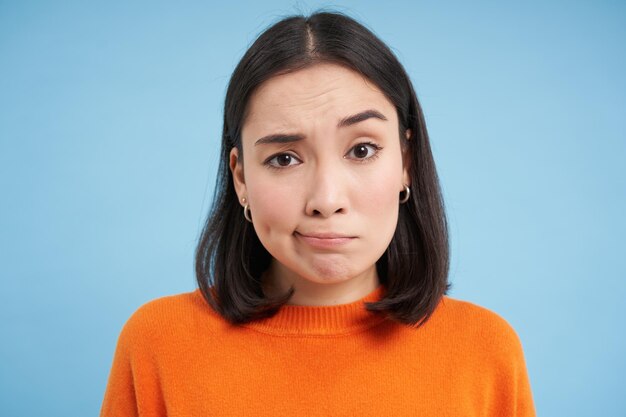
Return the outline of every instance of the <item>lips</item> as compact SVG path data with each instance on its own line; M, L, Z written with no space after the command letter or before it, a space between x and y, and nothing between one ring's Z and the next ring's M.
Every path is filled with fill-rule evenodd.
M306 233L295 232L294 234L297 238L310 246L317 248L336 248L348 244L356 239L356 237L344 234L336 233L321 233L317 232L313 233Z
M296 232L294 233L299 234L302 236L315 238L320 239L333 239L350 238L354 238L354 236L347 235L343 234L333 233L306 233Z

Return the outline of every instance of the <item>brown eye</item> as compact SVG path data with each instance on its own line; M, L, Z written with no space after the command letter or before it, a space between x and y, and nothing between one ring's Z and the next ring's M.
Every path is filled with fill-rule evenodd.
M362 160L366 160L371 158L376 155L381 148L373 143L362 143L353 147L350 151L347 156L353 159Z
M272 157L265 162L265 165L272 168L286 168L290 166L298 165L301 161L297 158L291 154L283 153L284 154L279 154Z
M276 157L276 162L277 160L278 165L282 166L286 166L290 165L292 158L291 156L287 154L283 154Z
M364 158L368 156L368 148L364 145L357 145L354 150L354 153L355 157L360 158Z

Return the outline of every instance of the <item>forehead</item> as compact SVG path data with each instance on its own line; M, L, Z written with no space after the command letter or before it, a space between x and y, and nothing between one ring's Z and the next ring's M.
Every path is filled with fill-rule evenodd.
M395 116L395 108L377 86L355 71L336 64L320 63L307 68L273 77L261 84L253 94L248 104L248 111L243 130L262 128L268 126L289 128L308 122L320 123L325 122L335 124L346 115L374 107L383 113L391 121Z

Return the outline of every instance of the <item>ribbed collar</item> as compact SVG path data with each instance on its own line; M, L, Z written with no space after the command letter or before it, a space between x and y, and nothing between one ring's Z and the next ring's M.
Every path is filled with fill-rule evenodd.
M246 323L244 326L269 334L282 335L338 335L358 332L381 322L386 319L366 310L363 303L378 301L384 296L385 290L384 285L379 285L376 289L361 299L350 303L330 306L314 306L284 305L273 317Z

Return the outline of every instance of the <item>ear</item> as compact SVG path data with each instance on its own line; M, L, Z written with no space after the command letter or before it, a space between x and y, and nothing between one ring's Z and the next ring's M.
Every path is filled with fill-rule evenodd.
M241 202L242 198L247 197L247 190L245 182L245 178L243 168L243 161L239 157L237 148L233 147L230 152L229 162L229 166L233 177L233 184L235 191L238 196L238 200Z
M402 147L403 171L403 183L410 187L411 185L411 178L409 173L412 161L411 158L411 151L410 153L411 142L410 141L412 133L411 129L406 129L405 134L406 138L409 143Z

